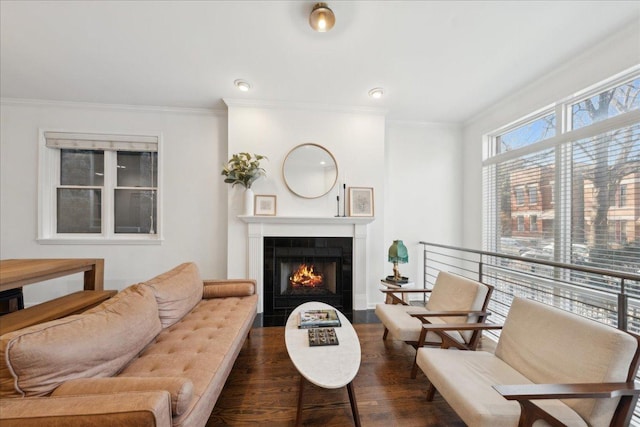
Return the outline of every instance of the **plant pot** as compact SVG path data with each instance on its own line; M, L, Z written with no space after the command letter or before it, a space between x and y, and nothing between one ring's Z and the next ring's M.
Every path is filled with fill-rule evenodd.
M244 194L244 215L249 216L253 216L254 214L254 192L250 188L246 188Z

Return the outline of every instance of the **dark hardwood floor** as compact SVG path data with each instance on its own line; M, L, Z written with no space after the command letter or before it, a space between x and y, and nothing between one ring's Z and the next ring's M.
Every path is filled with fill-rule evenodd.
M401 342L390 340L382 341L383 326L378 323L354 324L361 343L362 357L361 367L354 381L354 387L362 426L400 426L461 427L465 425L438 393L433 402L426 402L427 380L421 371L415 380L408 378L415 352L411 347ZM297 400L300 377L288 356L284 342L284 327L253 328L250 338L245 343L207 424L208 427L224 425L239 426L251 425L270 426L293 426L295 422ZM305 386L302 424L309 426L349 426L354 424L346 388L332 390L322 389L307 382Z

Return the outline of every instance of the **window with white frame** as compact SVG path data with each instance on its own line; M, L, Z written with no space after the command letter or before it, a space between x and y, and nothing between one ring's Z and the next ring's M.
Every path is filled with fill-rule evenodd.
M60 242L80 241L105 242L121 241L160 242L159 140L159 136L119 135L41 131L39 210L39 241L45 243L49 241Z
M576 259L587 260L590 265L632 272L640 271L640 228L627 226L628 216L640 211L640 67L594 86L571 98L562 100L529 116L487 135L487 156L483 161L483 192L485 202L483 216L483 244L485 249L500 252L501 238L516 236L533 252L555 247L555 260L570 263ZM531 218L529 230L523 230L519 219L525 213ZM525 185L529 204L524 208L518 195ZM574 256L577 250L581 250L580 257ZM512 199L503 194L516 194Z

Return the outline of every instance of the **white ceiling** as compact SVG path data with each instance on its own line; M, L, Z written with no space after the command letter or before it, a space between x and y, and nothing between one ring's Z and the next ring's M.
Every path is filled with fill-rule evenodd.
M555 68L622 27L640 21L640 1L328 1L336 16L336 26L329 33L315 33L306 22L314 1L131 1L13 1L1 0L0 5L0 93L1 97L116 104L223 109L222 97L339 106L380 107L388 110L388 119L463 123L495 102ZM237 77L248 80L253 86L249 93L240 93L232 84ZM377 102L369 98L366 91L377 86L385 88L385 97Z

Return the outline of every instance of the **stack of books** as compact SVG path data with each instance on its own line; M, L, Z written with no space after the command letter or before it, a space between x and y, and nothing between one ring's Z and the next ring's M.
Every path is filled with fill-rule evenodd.
M317 309L313 310L300 310L298 328L316 328L339 327L342 325L335 309Z

